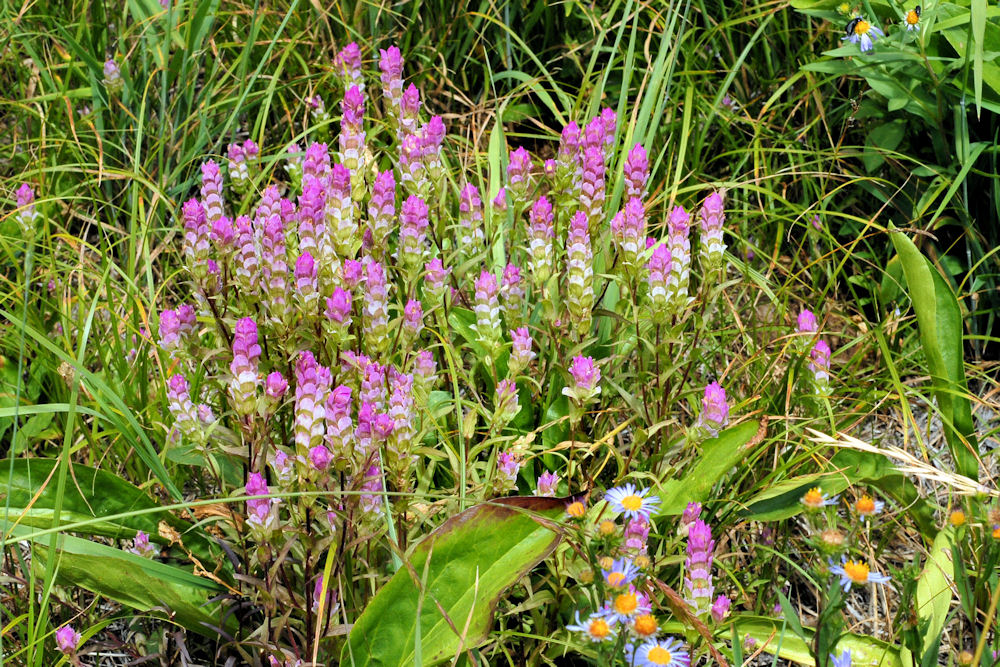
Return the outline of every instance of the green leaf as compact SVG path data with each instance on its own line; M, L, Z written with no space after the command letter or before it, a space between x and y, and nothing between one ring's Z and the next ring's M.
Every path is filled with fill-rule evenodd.
M223 616L221 607L216 603L210 603L209 598L216 596L222 587L208 579L194 575L186 570L104 545L68 535L59 535L58 542L56 581L63 585L80 587L138 610L171 619L190 630L212 638L218 638ZM45 567L49 558L47 536L43 545L36 541L35 552L38 567ZM24 526L14 526L13 531L14 537L30 539L31 529ZM230 625L235 625L235 617L229 616Z
M916 612L919 618L918 627L925 628L923 634L923 646L927 647L934 638L940 637L946 621L953 597L952 588L952 575L954 568L952 561L952 551L954 547L954 528L950 525L940 530L934 541L923 570L918 578L915 596ZM919 657L915 658L908 649L904 648L901 651L902 663L908 667L919 664Z
M903 139L906 123L902 120L895 120L881 125L873 129L866 138L866 150L862 157L866 170L871 174L886 161L881 151L894 151L899 145Z
M113 473L81 465L74 465L70 482L65 486L59 521L61 525L86 521L91 523L73 530L75 532L118 539L133 539L139 530L146 532L157 543L159 521L165 521L181 534L184 546L205 562L216 562L217 556L210 547L210 541L190 525L165 510L151 512L160 506L144 492ZM23 525L44 528L51 527L56 498L56 483L46 483L58 462L53 459L3 459L0 463L0 502L9 503L11 519ZM4 499L4 493L9 494L9 499Z
M973 75L975 102L977 109L977 118L981 112L984 62L984 39L986 24L986 15L988 7L988 0L971 0L970 8L973 43Z
M738 615L733 618L732 622L739 637L751 636L765 652L774 656L776 652L780 658L802 665L815 666L810 650L814 629L807 627L802 628L805 639L794 634L777 619L748 615L744 616ZM898 651L895 647L872 637L852 634L844 634L837 643L837 651L851 650L853 665L879 665L879 667L903 667Z
M975 437L968 391L964 369L962 317L958 302L949 285L930 262L920 252L912 241L903 233L893 230L890 237L901 259L908 292L916 312L922 345L934 380L936 397L945 428L945 435L957 465L958 472L972 479L978 479L978 445Z
M411 665L415 663L416 649L414 639L419 631L420 664L431 665L451 658L478 645L487 637L496 605L502 593L551 552L559 542L560 534L555 525L544 519L554 519L565 511L565 499L530 497L511 497L477 505L448 520L414 548L406 567L397 572L372 600L352 629L341 656L341 665Z
M671 479L658 486L656 494L661 500L659 515L676 515L682 513L689 502L700 502L709 498L716 483L729 471L749 454L745 446L758 432L760 425L757 421L749 421L738 425L721 432L717 437L705 441L701 446L702 452L696 463L680 478Z
M776 521L786 519L803 511L801 498L812 487L819 487L825 495L832 496L838 494L848 487L849 482L843 476L826 473L816 473L784 479L773 484L747 502L743 515L758 521Z

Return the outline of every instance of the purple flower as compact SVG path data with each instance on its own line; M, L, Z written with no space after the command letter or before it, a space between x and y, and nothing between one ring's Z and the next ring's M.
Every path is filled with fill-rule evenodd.
M351 415L352 393L350 386L338 385L327 396L325 412L326 428L326 441L329 448L335 455L346 456L350 453L348 448L351 442L353 433L353 423Z
M583 168L580 197L580 210L584 212L587 218L589 227L594 230L603 220L603 208L605 197L605 174L604 153L600 147L588 146L584 152L583 159Z
M673 260L671 252L666 243L659 243L654 247L647 264L648 293L650 298L654 321L661 323L667 320L670 304L670 283Z
M685 586L686 600L695 610L696 614L705 619L710 612L711 600L714 590L712 582L712 566L715 544L712 538L710 526L700 519L696 519L690 526L688 531L687 548L688 556L685 565Z
M415 134L417 130L419 109L421 105L419 90L411 83L403 92L400 104L400 129L401 137L410 134Z
M820 339L816 343L810 353L810 361L808 365L809 369L813 372L814 380L817 389L821 394L825 394L829 387L830 373L831 349L824 339Z
M601 373L592 357L577 356L573 359L569 371L574 382L574 386L564 388L562 393L568 396L577 403L582 405L600 394L601 389L599 385Z
M69 625L64 625L57 630L55 636L58 650L67 655L72 655L75 651L81 640L81 635L77 632Z
M288 387L288 383L279 371L274 371L267 376L265 383L265 395L272 400L277 401L281 399L287 391Z
M355 85L348 88L341 103L342 115L342 120L338 143L340 161L351 173L358 174L362 173L365 167L365 132L363 128L364 106L364 98L359 87Z
M575 326L573 331L578 341L584 338L590 333L591 313L594 304L593 275L593 257L586 213L578 210L571 220L566 246L567 260L567 286L566 301L570 316Z
M629 275L635 275L639 264L639 258L645 247L646 231L646 214L641 200L637 197L630 197L623 210L616 214L611 224L612 234L616 246L621 254L624 266Z
M342 288L336 287L333 292L332 296L326 299L326 306L325 315L327 319L343 327L347 327L351 325L352 298L350 293Z
M315 470L324 471L329 466L331 459L331 454L327 447L321 444L313 447L309 450L309 456L310 462Z
M527 367L537 356L533 350L532 338L527 327L522 327L515 329L511 329L512 349L508 364L511 375L515 375Z
M688 295L690 263L690 241L689 237L690 221L690 215L680 206L675 206L669 217L669 238L671 258L671 268L667 286L668 300L673 313L678 313L684 310L690 302Z
M137 533L133 541L132 547L127 550L130 552L143 557L153 558L159 554L159 548L154 544L150 543L148 534L140 530Z
M731 601L726 595L719 595L710 608L710 614L713 620L717 623L721 623L728 614L731 606Z
M521 466L520 458L511 452L501 452L497 458L497 470L499 477L501 488L506 489L513 488L516 484L517 476Z
M817 320L813 312L803 307L797 318L797 329L798 333L810 334L818 332L818 325Z
M691 525L700 517L702 510L702 505L697 502L690 502L683 512L681 520L681 529L684 535L686 535Z
M430 304L432 309L441 303L448 287L447 282L449 276L451 272L451 268L445 268L440 258L434 258L424 266L426 277L424 288L425 300Z
M321 239L325 237L326 231L325 219L326 215L326 190L320 179L307 174L303 180L303 192L298 201L298 223L299 249L300 253L308 252L315 255L320 247Z
M626 193L626 197L641 199L645 194L645 190L649 175L649 163L647 154L644 148L638 142L629 152L625 161L624 170Z
M201 165L202 179L201 192L201 202L207 222L211 225L216 220L224 215L224 202L222 190L222 175L218 165L214 160L210 160Z
M478 342L491 353L495 350L501 335L499 314L500 310L498 298L499 292L499 287L497 279L491 272L484 270L475 284L475 310L477 323L474 327L477 334Z
M380 49L379 68L381 72L380 76L384 95L391 105L390 112L397 113L402 101L403 91L403 84L402 75L403 63L399 49L394 45L386 49Z
M699 214L700 225L702 234L701 239L701 254L703 266L707 269L715 269L722 266L726 247L723 234L723 227L725 219L723 199L722 194L718 191L713 191L706 199Z
M278 322L282 321L286 310L286 303L288 288L288 270L284 230L284 224L281 216L274 215L267 220L261 240L261 264L265 301L265 305L272 320Z
M398 167L400 172L400 179L407 192L427 194L427 184L424 160L424 146L422 138L416 134L407 134L402 139L400 146Z
M420 350L414 359L413 373L415 381L418 381L425 386L429 386L434 379L437 367L432 352L428 350Z
M411 195L403 203L400 215L399 240L398 248L400 260L412 275L416 273L423 263L425 252L426 234L429 223L429 215L428 208L424 200L415 195Z
M554 233L554 218L552 206L547 197L543 195L533 204L529 213L529 249L530 253L529 266L535 285L540 289L546 284L553 270L554 252L553 241Z
M339 70L343 79L345 89L349 88L356 85L360 91L364 91L364 83L361 54L359 46L356 42L351 42L338 53L334 60L334 67Z
M325 400L331 384L331 374L329 368L319 365L310 351L303 351L296 364L295 419L295 442L301 454L321 443L324 431Z
M526 197L528 189L530 185L530 174L532 163L531 156L524 147L520 147L515 150L511 151L509 155L509 160L507 171L508 180L507 187L510 191L514 201L522 201Z
M484 243L482 202L477 186L468 182L462 189L460 193L458 222L459 221L458 239L459 247L466 256L472 256Z
M300 255L296 261L294 274L295 278L296 299L303 314L307 317L314 315L319 298L318 287L318 276L314 256L307 251Z
M326 197L327 234L337 253L344 257L352 255L354 251L353 243L357 234L357 224L354 219L355 207L351 197L351 173L343 164L336 164L332 166Z
M542 497L555 497L559 480L557 474L546 471L539 476L537 482L535 495Z
M114 59L109 59L104 62L103 70L104 78L103 83L110 93L116 94L122 90L124 86L124 82L121 75L120 67Z
M388 287L383 266L375 261L370 261L365 267L365 279L366 297L362 307L362 318L364 337L365 351L377 357L382 355L386 350L390 342L388 332Z
M191 198L183 205L182 214L185 232L184 233L182 251L190 269L200 279L204 279L204 265L208 258L210 250L210 244L211 224L206 216L206 209L197 199ZM221 216L221 203L218 208L219 214L216 219Z
M183 374L176 374L167 381L168 389L167 393L168 407L175 420L175 426L183 434L197 438L201 435L200 422L197 410L190 397L188 382Z
M342 279L347 290L352 290L360 283L363 278L364 267L362 263L356 260L348 259L343 262L341 271Z
M703 428L713 437L718 434L718 431L726 426L729 420L729 408L725 391L717 382L713 382L706 387L702 404L702 412L698 423Z
M492 201L492 205L494 209L494 214L499 215L507 211L507 201L506 188L502 186Z
M646 553L647 548L647 544L650 527L648 520L640 516L641 517L629 519L623 535L623 546L625 550L636 556Z
M403 325L411 338L416 338L420 333L423 328L423 310L420 301L413 299L409 299L404 309Z
M512 380L506 379L499 382L496 388L495 408L494 410L495 418L500 425L504 425L510 422L520 411L517 386Z
M389 439L395 427L395 421L389 413L378 413L373 421L372 428L374 436L379 440L384 442Z
M383 490L383 486L380 466L377 462L367 468L361 489L365 492L360 497L360 502L361 508L365 513L377 516L381 515L383 510L382 503L380 495Z
M261 498L252 498L247 500L247 521L253 527L264 530L269 530L275 527L277 517L271 508L279 501L275 499ZM251 473L245 486L245 496L269 496L270 491L262 474L255 472Z
M258 360L261 354L261 348L258 342L258 327L252 318L246 317L237 321L234 332L233 343L233 360L230 365L231 378L229 392L233 400L234 407L237 413L244 416L249 415L254 411L256 400L256 390L259 379L258 372Z
M35 220L39 217L35 205L35 193L32 187L28 183L24 183L16 190L16 200L18 211L16 216L22 234L26 240L34 235Z
M393 225L395 217L395 194L396 184L392 169L378 173L373 184L371 198L368 209L370 228L372 232L374 242L381 248ZM411 223L419 212L412 208L406 213ZM416 206L415 202L410 206Z

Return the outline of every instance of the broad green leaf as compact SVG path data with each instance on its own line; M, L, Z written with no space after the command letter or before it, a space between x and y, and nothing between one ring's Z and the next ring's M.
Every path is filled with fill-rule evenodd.
M775 521L785 519L802 512L801 498L811 488L818 487L827 495L831 497L842 492L848 485L848 481L841 476L827 473L815 473L781 480L755 496L747 502L743 515L758 521Z
M416 546L408 558L408 567L402 568L376 595L352 628L341 656L342 665L413 665L417 654L414 640L419 630L420 664L431 665L449 659L479 645L488 635L495 607L503 591L551 553L561 538L558 529L548 521L564 513L566 500L535 497L514 497L500 499L475 506L448 520ZM437 606L446 611L447 621Z
M63 585L80 587L135 609L156 615L165 616L190 630L216 639L223 622L222 608L216 603L210 603L209 599L217 595L223 588L209 579L197 576L183 569L100 544L69 535L60 535L58 539L57 572L56 581ZM36 542L35 554L38 567L44 567L49 559L47 535ZM31 528L17 525L13 530L15 537L30 538ZM236 620L230 615L230 623Z
M765 652L772 655L777 651L779 657L797 664L811 666L816 665L810 651L814 629L807 627L802 628L805 639L797 636L778 619L748 615L744 616L736 615L732 621L738 637L751 636ZM850 650L853 667L903 667L898 651L895 647L869 636L850 634L844 634L837 644L837 651Z
M487 351L478 341L479 337L473 327L476 321L476 317L474 312L470 310L455 306L449 311L448 318L449 323L474 351L480 360L485 360L487 356Z
M952 589L952 575L954 568L952 561L952 553L954 537L954 528L949 525L939 531L918 580L915 595L916 610L919 621L919 627L926 625L923 644L925 648L935 637L940 637L947 619L953 596ZM920 663L920 656L913 656L909 650L904 647L900 652L905 667L911 667Z
M883 164L885 159L881 151L894 151L900 144L904 136L906 123L900 119L880 125L872 130L868 135L865 142L866 150L862 157L866 169L870 174Z
M935 384L935 393L944 424L946 437L960 473L973 479L978 479L977 442L975 437L964 367L962 317L957 299L944 279L905 234L894 230L890 237L901 259L908 292L916 312L922 344Z
M701 446L702 451L696 463L679 478L670 479L657 487L656 495L660 498L661 504L659 515L674 515L682 513L689 502L700 502L708 499L716 483L728 472L749 454L746 447L758 432L760 425L757 421L749 421L738 425L721 432L717 437L705 441Z
M74 465L70 481L66 484L60 514L60 525L87 521L92 522L73 531L117 539L132 539L139 530L146 532L157 543L159 521L165 521L180 533L185 547L207 562L214 562L216 558L209 546L210 542L190 525L164 510L153 512L159 505L140 489L114 474L82 465ZM52 476L52 483L45 484L57 463L55 459L0 459L0 505L9 502L11 523L44 528L50 528L56 499L56 485ZM9 500L3 497L9 493Z

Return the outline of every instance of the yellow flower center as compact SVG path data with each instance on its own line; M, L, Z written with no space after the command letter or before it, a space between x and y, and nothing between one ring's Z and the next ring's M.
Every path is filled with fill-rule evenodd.
M597 639L604 639L610 634L610 628L607 622L601 618L592 619L588 627L588 633L593 637Z
M646 638L654 635L658 632L658 625L654 616L648 614L640 616L635 620L634 627L635 633Z
M905 21L909 25L916 25L919 21L919 16L915 10L911 10L907 13Z
M634 495L630 495L622 498L621 504L627 511L637 511L641 509L643 505L643 500L640 496Z
M801 502L808 507L813 508L821 507L823 503L823 497L822 493L818 487L815 487L811 489L802 497Z
M857 584L863 584L868 582L868 579L870 570L868 565L863 563L852 561L847 561L843 567L845 573L851 581Z
M956 527L964 525L966 521L965 513L961 510L957 510L952 512L949 518L951 524Z
M609 556L605 556L600 558L598 563L603 570L610 570L613 566L614 560Z
M669 665L673 660L671 652L660 646L656 646L648 652L646 657L648 661L654 664Z
M857 22L854 28L855 34L860 36L866 34L870 29L870 25L867 21L861 20Z
M617 613L625 615L630 615L634 613L637 608L638 604L637 596L633 593L626 593L616 597L614 601L614 608Z
M992 535L994 539L1000 540L1000 525L997 525L992 532Z
M609 585L614 588L619 588L625 584L626 580L625 575L621 572L612 572L608 575L607 580Z
M863 495L855 504L855 508L858 513L864 516L870 515L875 512L875 504L872 498L867 495Z
M850 12L850 7L849 3L844 2L839 5L838 9L841 13L846 14Z
M641 555L634 558L634 563L638 568L643 569L648 568L650 564L650 560L646 555Z
M603 520L599 525L599 531L602 536L609 536L613 534L616 530L616 526L614 522L610 520Z
M569 505L567 509L567 513L570 517L575 518L579 518L583 517L586 511L585 507L582 502L576 501Z

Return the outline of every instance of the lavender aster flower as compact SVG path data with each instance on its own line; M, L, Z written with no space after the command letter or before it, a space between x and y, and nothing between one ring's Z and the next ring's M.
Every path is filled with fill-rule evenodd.
M850 649L845 649L840 655L839 657L832 654L830 654L830 659L832 662L831 667L852 667L852 658Z
M258 342L258 332L257 325L251 317L241 318L236 324L233 339L233 360L230 365L230 370L232 377L229 388L229 393L233 400L233 407L240 416L247 416L252 414L256 406L256 388L259 380L258 371L258 360L262 350Z
M849 41L853 44L859 44L862 54L871 51L874 47L874 42L879 38L885 36L884 32L858 15L849 25L851 28L850 34L840 39Z

